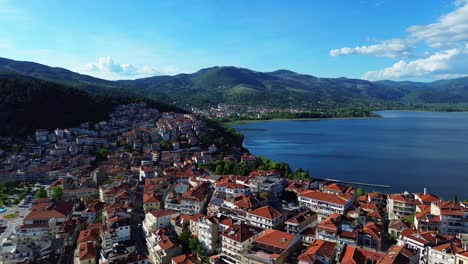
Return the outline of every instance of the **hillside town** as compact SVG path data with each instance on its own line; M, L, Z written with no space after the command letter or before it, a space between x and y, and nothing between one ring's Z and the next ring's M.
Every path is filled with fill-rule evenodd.
M14 199L2 199L0 218L0 263L43 263L190 264L205 263L220 264L274 263L327 264L332 263L417 264L468 264L468 203L457 200L443 200L429 192L391 194L372 192L334 182L295 178L285 174L276 163L254 155L225 138L213 140L214 131L201 116L190 113L160 112L141 103L117 106L106 121L81 124L77 127L35 131L34 140L17 152L0 151L0 182L13 191L23 187L24 194L16 192Z

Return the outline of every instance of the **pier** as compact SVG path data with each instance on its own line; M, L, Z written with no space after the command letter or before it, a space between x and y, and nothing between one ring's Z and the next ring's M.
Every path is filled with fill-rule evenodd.
M330 181L339 183L350 184L365 186L377 187L382 188L390 188L390 186L388 185L377 184L367 183L357 182L345 181L334 179L330 179L326 178L325 181Z

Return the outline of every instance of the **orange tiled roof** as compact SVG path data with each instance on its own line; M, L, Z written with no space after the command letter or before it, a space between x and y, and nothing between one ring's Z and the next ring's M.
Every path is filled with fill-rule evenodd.
M286 249L294 242L296 235L281 231L273 229L269 229L263 234L255 240L255 243L262 244L270 246L284 250ZM296 242L298 241L296 238Z
M273 220L274 219L281 217L282 215L279 211L274 208L270 206L265 206L258 208L248 213L251 214L264 218Z
M337 243L317 239L308 247L306 251L299 255L298 259L299 261L303 261L309 263L313 261L314 261L316 256L325 257L331 260L335 252L336 244Z

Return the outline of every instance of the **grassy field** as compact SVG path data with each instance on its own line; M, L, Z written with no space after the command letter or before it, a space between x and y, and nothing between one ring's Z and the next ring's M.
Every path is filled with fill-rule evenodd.
M8 214L4 216L4 219L11 219L15 218L19 216L19 214L15 213L10 213L12 214Z

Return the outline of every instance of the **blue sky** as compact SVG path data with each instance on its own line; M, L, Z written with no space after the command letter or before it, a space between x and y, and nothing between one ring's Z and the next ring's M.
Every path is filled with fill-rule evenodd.
M209 1L116 1L0 0L0 56L18 60L26 60L61 67L107 79L131 79L154 75L193 72L199 69L219 65L232 65L262 71L286 69L322 77L346 77L375 79L391 79L428 80L464 76L468 74L468 67L463 63L468 57L468 6L466 1L397 1L346 0L300 1Z

